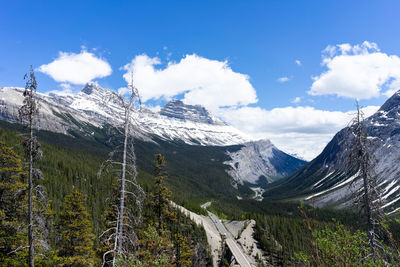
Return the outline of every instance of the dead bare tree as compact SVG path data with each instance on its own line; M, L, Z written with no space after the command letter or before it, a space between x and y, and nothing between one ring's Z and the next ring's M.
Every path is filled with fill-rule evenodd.
M39 143L33 133L34 121L38 113L38 105L35 96L37 88L37 82L31 65L29 75L25 73L24 79L26 79L26 85L23 94L24 98L23 103L19 110L19 118L21 122L27 125L29 132L28 138L24 140L23 145L29 161L28 190L28 232L29 254L28 264L32 267L34 266L34 238L33 227L34 223L33 214L33 191L34 189L33 180L42 173L34 168L34 162L41 158L42 154Z
M377 248L383 247L379 242L376 231L377 226L381 224L383 217L381 194L377 176L374 170L375 159L370 151L371 144L368 138L368 134L363 124L363 114L358 103L356 101L357 113L350 128L353 134L349 157L350 165L356 173L355 178L350 185L355 186L360 184L360 187L356 187L356 203L365 216L367 227L367 234L371 253L370 255L375 263L377 260Z
M117 171L119 175L120 179L119 200L117 206L114 205L116 213L116 221L111 222L112 227L108 228L101 236L109 244L113 243L111 249L104 253L103 258L103 265L110 264L114 267L117 257L128 255L136 245L136 236L132 226L136 224L141 220L141 216L143 201L145 195L144 191L138 183L136 179L137 175L136 164L136 157L134 151L134 142L132 114L140 110L140 100L137 88L133 84L133 80L129 85L129 95L127 98L120 94L112 92L106 100L123 108L122 121L122 127L117 127L114 129L118 132L117 136L123 136L122 149L119 145L110 153L110 157L102 166L99 175L107 171ZM107 261L107 255L112 254L112 259ZM127 210L127 202L131 204Z

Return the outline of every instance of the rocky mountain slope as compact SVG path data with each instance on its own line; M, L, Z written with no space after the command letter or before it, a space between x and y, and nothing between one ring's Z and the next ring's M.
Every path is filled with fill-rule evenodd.
M252 184L264 185L272 182L276 179L293 173L306 163L305 161L299 160L279 150L272 144L269 139L262 140L249 142L244 143L242 148L240 150L232 152L227 152L231 159L232 160L225 162L232 167L228 172L235 181L241 182L245 181ZM246 177L246 180L243 180L242 177Z
M185 105L180 101L172 101L166 105L160 113L155 113L147 109L132 115L136 128L135 132L140 138L150 140L152 135L156 135L161 138L167 140L179 139L189 144L214 145L230 145L242 143L251 139L233 127L227 125L210 116L208 112L202 107ZM112 100L111 91L100 87L95 83L88 83L78 94L37 94L40 104L40 110L37 128L67 134L70 129L77 129L84 131L90 126L101 127L106 123L117 126L122 122L123 112L117 102ZM22 102L22 88L4 87L0 89L0 119L15 122L18 115L18 109Z
M349 155L350 146L353 135L350 127L346 127L337 133L328 144L320 155L290 176L271 185L263 195L272 198L282 198L301 199L312 202L318 206L325 206L330 205L338 207L343 207L351 205L355 191L359 188L360 184L356 184L350 188L349 184L355 179L356 170L351 169L349 163L350 158ZM377 112L363 121L363 125L368 133L369 149L375 160L375 172L382 190L382 198L385 202L384 208L397 209L400 207L400 107L400 90L387 100Z
M247 182L253 184L270 182L278 177L282 177L298 169L304 162L286 154L275 147L267 140L254 142L248 136L210 114L205 108L200 106L186 105L181 100L172 100L163 107L160 112L154 112L144 107L140 111L132 114L132 120L134 124L136 137L143 141L150 142L161 140L172 142L183 142L190 145L213 146L226 146L239 145L234 148L227 148L226 152L232 159L223 166L234 180L234 184ZM123 110L117 101L113 100L111 91L103 88L95 83L87 83L79 93L73 94L37 94L40 105L40 110L37 125L39 129L60 133L72 136L77 132L86 136L95 136L96 130L110 125L118 127L122 122ZM18 109L21 105L23 99L22 94L23 88L9 87L2 87L0 91L0 119L10 122L18 122ZM267 178L261 181L259 177Z

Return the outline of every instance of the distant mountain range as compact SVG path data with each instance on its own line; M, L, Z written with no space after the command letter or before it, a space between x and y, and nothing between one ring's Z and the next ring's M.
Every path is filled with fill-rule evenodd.
M354 199L355 191L359 189L360 183L350 187L350 183L354 180L357 170L351 170L349 162L349 150L353 133L352 133L350 126L338 132L328 144L319 156L301 168L296 172L287 177L269 185L263 196L274 199L287 199L304 200L312 203L318 206L331 206L341 208L351 206ZM400 209L400 90L387 100L377 112L363 121L363 125L368 134L370 152L376 161L375 166L375 171L383 194L381 199L385 202L384 207L391 211Z
M144 107L141 111L132 114L132 120L134 124L136 138L146 143L175 142L182 142L188 145L207 147L215 146L226 147L225 154L231 159L221 162L220 168L225 169L232 179L232 185L237 188L238 184L253 187L262 186L292 173L300 168L306 162L289 155L279 150L268 140L253 141L250 137L212 115L202 106L185 105L181 100L171 100L158 112L154 112ZM81 135L95 139L98 130L108 126L117 127L121 126L123 115L123 109L117 102L112 100L110 90L101 87L95 83L87 83L79 93L73 94L45 94L37 93L40 106L40 110L37 123L37 127L42 130L46 130L71 136ZM15 87L2 87L0 91L0 119L14 123L18 122L18 109L21 105L23 98L22 93L24 89Z
M141 146L152 147L141 151L157 151L157 146L162 146L165 152L169 142L174 148L181 142L186 145L183 151L196 151L201 154L201 160L190 163L197 166L185 166L186 169L198 169L202 166L206 167L209 162L230 176L232 187L244 186L254 191L259 199L265 198L277 200L304 200L318 206L330 206L340 208L351 206L354 198L354 193L360 186L356 183L354 187L349 186L355 176L356 170L351 169L349 163L349 148L352 137L351 127L347 127L338 132L319 155L309 163L282 152L268 140L253 140L243 133L214 116L202 106L185 105L181 100L171 100L158 113L145 108L132 114L136 138L141 141ZM37 94L40 104L40 111L37 125L39 129L60 133L73 137L79 135L97 140L98 131L109 127L119 127L122 121L123 111L117 102L110 100L111 90L101 88L97 83L89 83L77 94ZM390 97L375 114L364 120L363 124L369 134L370 150L376 160L375 170L383 193L384 207L393 210L400 209L400 91ZM0 120L17 123L18 109L21 105L23 88L3 87L0 91ZM173 150L168 156L175 157ZM206 151L212 151L208 157ZM191 145L195 149L187 149ZM240 197L239 189L236 195Z

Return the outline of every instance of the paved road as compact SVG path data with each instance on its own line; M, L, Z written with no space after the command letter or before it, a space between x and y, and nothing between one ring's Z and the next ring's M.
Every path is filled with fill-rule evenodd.
M202 209L207 209L212 203L211 202L207 202L203 204L200 206Z
M234 257L241 267L251 267L251 263L250 265L248 258L243 253L232 236L218 218L218 217L209 211L207 211L210 217L216 225L217 229L221 234L226 236L226 242Z

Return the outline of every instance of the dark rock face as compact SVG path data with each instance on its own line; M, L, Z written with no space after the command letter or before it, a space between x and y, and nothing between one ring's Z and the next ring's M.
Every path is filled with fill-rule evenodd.
M212 117L208 111L203 107L199 105L188 105L184 104L181 100L171 100L161 109L160 114L161 115L171 118L179 119L185 121L190 121L215 125L224 125L224 123L216 118Z
M351 127L346 127L337 133L324 149L320 155L295 173L279 181L268 189L264 196L269 196L273 198L289 198L307 199L312 200L314 204L321 206L328 205L343 207L350 205L356 188L350 189L349 185L353 179L357 170L351 169L351 159L349 155L350 146L354 135ZM387 100L377 112L363 121L363 124L368 134L368 145L370 153L374 159L374 170L381 186L383 194L382 197L386 202L385 207L391 207L396 208L400 207L400 157L400 90Z
M263 182L269 183L275 180L277 180L294 172L304 165L306 162L289 155L276 148L267 138L263 140L253 141L245 143L243 145L239 150L226 153L230 156L231 160L224 163L231 167L227 171L230 175L237 183L242 184L245 182L255 185L260 185L259 181L260 177L264 177Z
M91 93L101 90L105 90L101 88L97 85L98 84L92 82L88 82L81 91L82 92L88 95L93 94Z
M232 165L231 178L240 184L249 183L254 185L259 184L258 180L262 177L264 182L270 182L293 172L306 163L284 153L276 148L269 140L255 141L238 130L215 117L203 107L199 105L187 105L179 100L173 100L166 104L159 113L144 108L131 112L132 126L132 133L136 138L146 142L153 143L157 140L161 140L175 144L179 143L198 146L219 146L220 150L231 156L232 161L227 161L223 167L225 171ZM90 138L96 138L95 132L102 129L107 129L112 126L121 127L124 116L124 110L121 102L114 97L113 91L101 87L96 83L88 82L79 93L61 93L53 92L48 95L39 93L36 96L41 104L37 124L38 129L46 130L72 136L81 135ZM18 110L23 100L23 88L0 87L0 120L5 120L11 122L17 122ZM208 167L209 162L198 162ZM216 159L210 158L211 163ZM234 150L238 153L230 152Z

